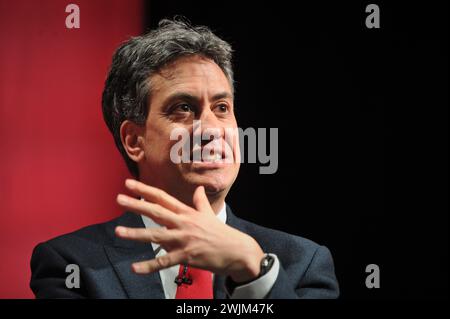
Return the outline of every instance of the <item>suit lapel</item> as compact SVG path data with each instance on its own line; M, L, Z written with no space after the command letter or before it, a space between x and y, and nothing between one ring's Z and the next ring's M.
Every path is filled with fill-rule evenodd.
M125 240L114 236L114 242L113 246L109 246L105 245L104 248L109 260L113 267L121 283L129 298L142 299L164 299L165 297L160 277L158 272L147 275L139 275L134 273L131 269L131 264L135 262L153 259L155 255L151 244L147 244L129 240ZM126 213L118 218L116 226L120 225L128 227L141 228L145 227L140 216L130 213Z

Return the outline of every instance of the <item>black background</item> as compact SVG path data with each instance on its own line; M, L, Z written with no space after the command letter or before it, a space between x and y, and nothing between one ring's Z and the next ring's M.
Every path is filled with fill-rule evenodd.
M444 3L374 2L380 6L381 29L367 29L365 25L365 7L372 2L324 1L314 3L277 1L259 2L235 1L146 1L144 20L146 30L156 27L160 19L183 15L195 25L207 25L221 37L231 43L235 51L234 60L237 117L240 128L279 128L279 168L275 175L259 175L258 164L243 164L238 178L227 200L237 215L262 225L306 237L330 248L334 258L342 298L431 298L448 296L448 107L448 6ZM365 266L372 263L379 265L381 272L381 289L367 289L365 285Z

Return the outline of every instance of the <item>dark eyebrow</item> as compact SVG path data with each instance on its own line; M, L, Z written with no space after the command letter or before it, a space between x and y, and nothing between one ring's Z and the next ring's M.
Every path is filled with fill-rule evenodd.
M199 102L199 99L195 96L188 93L182 92L178 92L171 95L165 100L164 104L167 105L171 104L176 101L178 100L182 100L187 101L194 104Z
M178 100L182 100L195 104L199 104L200 100L198 97L186 92L178 92L169 96L163 104L168 105ZM212 98L212 100L215 101L222 99L227 99L227 98L231 99L233 98L231 93L227 92L216 93Z
M232 97L231 93L227 92L220 92L222 93L215 94L212 98L213 102L214 101L222 99L233 99L233 95Z

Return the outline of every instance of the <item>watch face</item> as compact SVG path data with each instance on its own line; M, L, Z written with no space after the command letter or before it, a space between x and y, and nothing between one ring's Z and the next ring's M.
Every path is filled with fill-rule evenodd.
M271 267L272 264L274 260L273 257L267 254L266 254L262 261L261 262L261 268L259 277L260 276L261 276L268 272Z

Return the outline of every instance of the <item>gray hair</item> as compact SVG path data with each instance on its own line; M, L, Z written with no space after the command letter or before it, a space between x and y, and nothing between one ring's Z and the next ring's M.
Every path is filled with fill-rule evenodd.
M204 26L191 26L188 22L178 19L170 20L164 19L159 22L158 28L144 35L132 38L122 44L114 53L111 66L106 80L102 98L102 109L104 119L114 138L115 143L126 162L128 169L135 177L139 176L137 164L129 158L122 144L120 136L120 126L126 120L132 121L139 125L144 125L147 118L151 93L151 86L150 77L169 63L181 57L192 55L199 55L213 60L222 70L229 81L233 91L234 84L231 60L232 56L232 48L228 43L218 37L208 28Z

